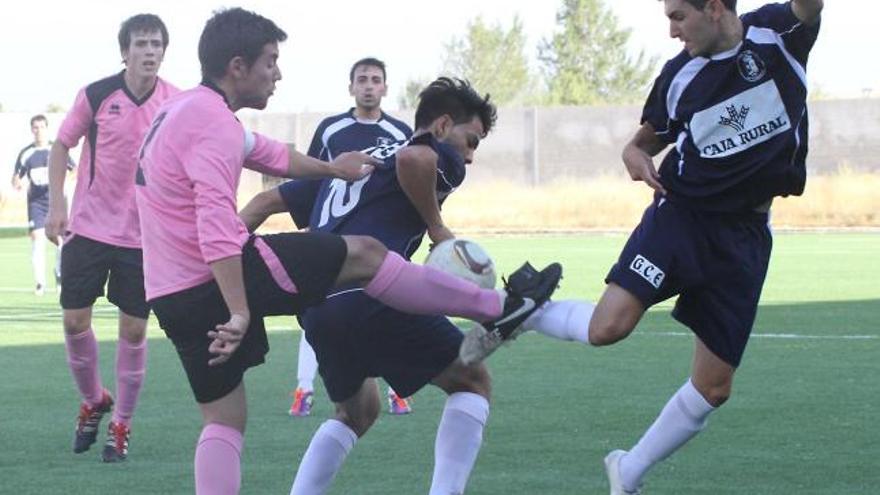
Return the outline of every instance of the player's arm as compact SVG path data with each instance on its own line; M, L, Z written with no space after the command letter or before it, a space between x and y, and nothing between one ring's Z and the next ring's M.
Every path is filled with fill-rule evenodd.
M69 148L59 140L57 140L51 145L48 164L49 182L49 209L45 226L45 234L50 241L57 244L59 236L62 237L66 234L68 219L67 206L64 191L65 178L68 170L68 165L71 161Z
M824 6L824 0L791 0L791 6L794 14L803 24L811 25L818 21L822 10Z
M382 162L362 152L347 152L339 154L332 162L327 162L296 151L291 143L288 145L289 159L288 169L285 178L324 178L328 177L337 178L349 181L356 181L364 177L373 171L374 166Z
M230 314L230 318L226 323L218 324L213 331L208 331L208 337L214 339L209 346L209 352L216 356L209 360L208 364L212 366L221 364L227 361L239 346L247 330L250 320L250 313L246 296L241 256L237 255L213 261L209 265Z
M246 131L245 136L245 142L247 151L245 159L245 167L271 176L291 178L338 178L350 181L356 181L371 173L374 165L381 162L363 153L357 152L350 152L341 154L332 161L328 162L308 156L296 150L293 144L286 144L264 136Z
M25 170L24 165L22 162L22 157L25 151L19 152L19 154L15 164L11 182L12 187L16 190L20 190L22 186L22 182L21 180L25 174Z
M270 216L276 213L287 211L287 206L277 187L258 194L248 202L245 206L239 213L239 215L249 232L253 232Z
M419 214L427 227L427 232L432 243L436 244L450 238L454 238L454 234L447 228L443 222L436 190L437 184L437 153L427 146L409 146L399 151L396 156L396 169L397 177L402 189Z
M665 190L659 181L660 177L652 158L666 148L667 144L658 138L653 127L650 123L644 122L634 136L625 146L622 153L622 158L629 174L633 181L643 181L653 189L665 194Z

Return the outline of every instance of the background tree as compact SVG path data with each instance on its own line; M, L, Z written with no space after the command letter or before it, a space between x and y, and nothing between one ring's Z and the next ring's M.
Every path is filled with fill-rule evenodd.
M481 94L490 93L493 102L500 106L508 106L527 103L535 99L535 79L531 73L525 51L527 40L521 19L516 15L509 29L505 29L500 23L489 25L479 16L467 25L465 35L461 38L454 38L445 45L446 53L444 57L443 73L452 76L468 80Z
M401 109L414 109L417 107L419 94L430 82L430 80L424 79L412 79L407 81L402 92L398 98L398 104Z
M67 109L62 105L57 103L52 103L48 104L45 111L48 113L66 113Z
M563 5L557 13L557 31L550 40L544 39L539 48L539 58L548 91L546 100L548 104L579 105L629 103L641 101L645 96L657 64L657 57L647 58L643 50L634 59L626 51L632 29L621 28L617 17L607 8L602 0L563 0Z

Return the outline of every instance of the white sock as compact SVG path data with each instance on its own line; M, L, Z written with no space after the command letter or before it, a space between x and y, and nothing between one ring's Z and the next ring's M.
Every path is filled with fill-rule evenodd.
M595 305L587 301L571 300L563 300L561 301L550 301L532 314L523 324L526 329L533 330L551 337L562 340L589 343L588 334L590 321L592 317Z
M620 461L620 471L624 487L628 490L634 490L640 485L643 477L649 469L669 456L705 428L709 414L715 410L697 390L689 379L669 400L658 417L638 442Z
M297 370L298 387L306 391L312 391L315 377L317 373L318 365L315 353L305 337L304 329L301 333Z
M482 443L482 435L489 413L489 403L483 396L468 392L458 392L450 395L447 400L438 429L435 445L435 464L430 495L450 495L463 493Z
M35 284L44 288L46 285L46 280L45 273L46 269L45 264L46 238L41 229L40 231L37 231L31 244L32 248L31 254L33 275Z
M343 464L346 457L357 441L357 435L346 424L334 419L330 419L323 423L314 435L300 464L289 495L316 495L325 493L330 486L336 474Z

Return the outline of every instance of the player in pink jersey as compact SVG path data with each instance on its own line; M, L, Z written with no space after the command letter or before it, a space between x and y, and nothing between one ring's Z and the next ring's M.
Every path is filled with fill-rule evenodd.
M342 153L330 164L299 153L285 145L245 131L233 113L242 108L264 109L281 75L277 64L279 43L287 37L272 21L239 8L219 11L206 24L198 46L203 78L202 85L171 98L158 112L140 153L136 196L144 242L144 267L147 298L162 328L175 345L205 422L195 452L195 489L198 494L236 494L240 486L240 458L247 415L243 375L248 368L263 363L268 346L263 316L296 313L323 300L330 289L341 283L360 284L367 294L394 308L418 314L451 314L481 321L492 330L511 331L554 291L558 280L536 278L535 289L528 292L483 290L471 283L432 269L410 264L371 237L334 235L325 233L293 233L259 236L250 235L237 215L236 194L242 167L286 177L334 177L355 181L371 172L374 160L362 153Z
M114 406L114 400L104 387L99 373L97 343L92 326L92 307L107 283L107 299L119 308L119 334L116 363L116 403L102 455L104 462L123 461L127 456L131 421L145 374L146 344L145 334L149 309L144 296L140 230L134 196L134 180L138 148L160 104L178 90L157 76L169 40L167 29L160 18L151 14L140 14L127 19L120 27L118 39L125 69L117 74L90 84L79 91L51 149L49 163L49 210L45 234L55 243L64 238L61 280L61 302L68 363L82 399L75 432L74 453L85 452L95 442L100 420ZM85 136L71 212L69 218L63 188L70 151Z

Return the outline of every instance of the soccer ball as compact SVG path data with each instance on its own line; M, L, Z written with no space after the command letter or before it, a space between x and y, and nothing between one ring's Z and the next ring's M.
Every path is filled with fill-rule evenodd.
M489 289L494 288L496 284L496 273L494 263L489 255L481 246L474 242L466 239L449 239L436 245L429 253L424 264L475 283L481 287Z

